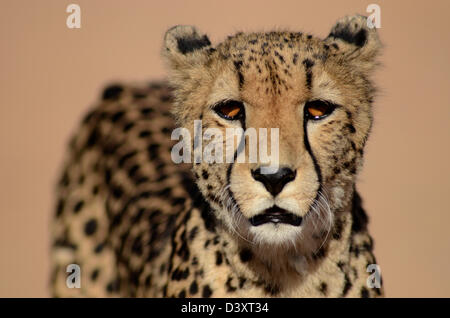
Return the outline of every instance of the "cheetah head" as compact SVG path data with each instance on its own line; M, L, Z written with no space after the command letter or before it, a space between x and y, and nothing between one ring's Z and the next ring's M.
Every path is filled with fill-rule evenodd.
M362 16L345 17L336 23L327 38L321 39L298 32L238 33L213 47L208 37L190 26L176 26L166 32L163 53L170 70L169 80L174 89L175 101L173 111L180 127L184 127L193 138L185 138L191 150L190 157L194 162L196 152L203 156L206 152L224 160L197 160L192 166L200 190L226 228L244 240L256 245L275 246L279 245L315 248L324 241L332 228L336 215L347 208L353 194L355 177L361 165L364 145L370 130L372 119L371 110L374 88L369 80L380 45L375 29L370 29ZM252 128L258 133L261 128L267 128L267 150L277 151L278 155L269 157L276 169L267 169L267 163L260 158L250 160L251 152L261 150L250 149L251 135L244 135L239 144L237 136L227 135L226 128ZM227 156L229 148L235 161L231 162ZM237 161L239 155L246 160Z

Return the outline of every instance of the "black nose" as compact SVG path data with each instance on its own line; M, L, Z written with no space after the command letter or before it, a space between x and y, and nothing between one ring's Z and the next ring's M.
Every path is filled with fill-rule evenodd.
M264 185L268 192L269 192L274 196L281 192L285 185L290 182L294 180L296 176L296 172L286 167L282 168L280 167L276 173L272 174L262 174L260 168L256 169L251 172L254 179L260 182Z

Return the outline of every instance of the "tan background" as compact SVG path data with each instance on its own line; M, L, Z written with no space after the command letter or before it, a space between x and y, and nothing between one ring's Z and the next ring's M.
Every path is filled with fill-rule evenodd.
M48 296L47 285L49 269L49 226L53 205L52 191L68 137L75 129L82 115L98 96L100 87L114 80L140 81L163 77L165 73L159 55L160 44L165 30L174 24L194 24L209 34L212 41L219 41L230 33L241 30L270 30L273 26L312 32L324 38L336 19L344 15L356 13L366 14L366 7L372 1L242 1L110 1L76 0L33 1L1 0L0 6L0 296ZM365 167L358 184L371 218L371 230L375 238L377 258L382 270L387 296L395 297L426 296L450 297L450 217L448 201L450 196L449 144L450 128L450 17L450 1L376 1L382 11L380 35L385 45L382 68L377 72L376 80L382 91L375 104L375 123L373 133L369 141ZM80 4L82 12L82 28L74 31L66 27L66 6L72 2Z

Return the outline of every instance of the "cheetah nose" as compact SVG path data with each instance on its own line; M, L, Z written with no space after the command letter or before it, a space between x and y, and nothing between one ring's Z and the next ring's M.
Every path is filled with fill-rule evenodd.
M285 167L280 167L276 173L272 174L262 174L260 168L251 171L252 176L255 180L260 182L264 185L268 192L275 196L280 193L286 184L294 180L296 176L296 172L289 168Z

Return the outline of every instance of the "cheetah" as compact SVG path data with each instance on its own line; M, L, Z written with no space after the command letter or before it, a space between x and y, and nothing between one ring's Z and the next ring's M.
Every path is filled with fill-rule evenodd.
M364 146L372 126L372 106L376 88L370 79L382 47L375 29L369 28L365 17L357 15L339 19L325 40L302 32L279 31L260 33L238 33L213 46L207 36L191 26L176 26L166 31L161 52L169 71L168 80L146 84L113 84L104 90L100 100L82 122L81 127L71 141L69 151L57 189L56 212L52 226L52 294L61 297L382 297L384 288L369 288L367 267L376 262L373 252L373 241L367 230L368 219L355 186L355 179L362 166ZM279 128L278 170L264 174L262 162L207 162L175 163L171 155L175 144L172 133L176 127L184 127L194 136L194 120L201 120L202 129L215 128L222 132L227 128ZM68 288L66 268L70 264L80 265L81 288ZM239 151L248 156L248 143L242 149L233 148L235 157ZM189 148L194 149L194 140L189 140Z

